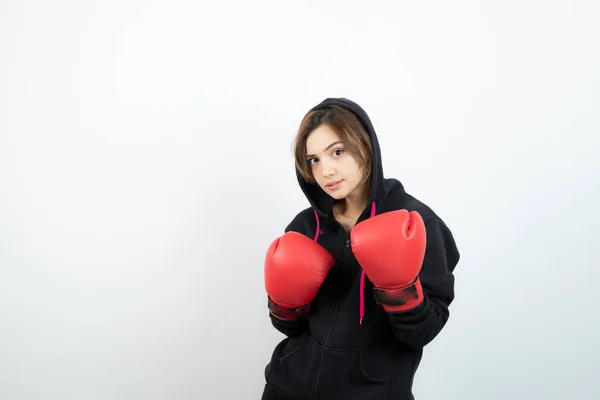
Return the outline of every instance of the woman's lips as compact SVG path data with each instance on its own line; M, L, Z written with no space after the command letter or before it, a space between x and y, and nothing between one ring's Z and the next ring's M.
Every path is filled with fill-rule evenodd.
M343 181L344 180L340 180L338 181L337 181L327 185L327 188L330 190L334 190L338 189Z

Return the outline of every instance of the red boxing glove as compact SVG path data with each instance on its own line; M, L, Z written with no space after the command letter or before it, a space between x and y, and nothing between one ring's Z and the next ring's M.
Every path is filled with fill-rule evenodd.
M306 315L309 304L313 299L335 261L332 255L327 252L323 247L311 239L299 233L291 231L273 241L269 247L265 258L264 273L266 291L269 297L269 308L272 315L283 320L293 320Z
M416 211L398 210L381 214L361 222L354 227L351 233L351 238L353 253L366 274L375 287L375 296L377 303L382 305L387 311L398 312L413 309L423 301L423 290L418 276L423 263L426 247L426 230L422 217Z

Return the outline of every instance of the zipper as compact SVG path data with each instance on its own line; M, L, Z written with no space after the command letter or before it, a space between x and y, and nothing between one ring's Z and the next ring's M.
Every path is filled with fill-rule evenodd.
M327 346L331 338L336 317L337 313L338 304L338 300L336 299L332 318L327 333L323 342L316 374L311 394L309 399L314 399L317 397L319 388L320 380L323 371L325 355L327 350ZM338 221L334 219L338 224L344 234L345 241L344 248L344 264L346 263L351 244L349 236L344 228Z
M342 229L345 235L346 243L345 241L344 260L344 264L346 264L348 255L350 250L351 242L350 244L350 239L345 229L342 226Z
M318 366L315 378L312 392L309 399L315 399L318 393L319 385L323 367L325 355L327 348L328 343L331 337L331 336L335 322L337 312L338 302L336 299L332 320L327 333L321 349Z
M317 398L321 375L323 371L323 367L325 355L329 341L330 341L337 314L338 305L339 303L337 298L336 300L332 318L320 352L319 362L314 380L313 387L309 398L313 399ZM321 213L325 218L334 220L338 225L344 234L345 243L344 246L344 264L346 263L351 246L350 238L344 227L336 219ZM362 215L357 222L357 223L362 219Z

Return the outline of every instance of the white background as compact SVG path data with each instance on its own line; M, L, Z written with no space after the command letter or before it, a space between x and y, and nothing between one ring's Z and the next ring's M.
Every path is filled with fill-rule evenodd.
M3 0L0 7L0 398L6 400L259 399L264 382L263 372L275 344L284 337L271 327L266 308L262 264L267 245L307 203L296 183L290 144L303 114L326 97L345 96L361 104L371 116L381 141L385 175L401 179L408 191L432 207L452 229L463 257L456 271L456 297L446 329L427 348L413 388L418 400L597 399L600 394L598 371L600 315L599 294L600 164L595 158L600 146L599 7L595 1L322 1L31 1Z

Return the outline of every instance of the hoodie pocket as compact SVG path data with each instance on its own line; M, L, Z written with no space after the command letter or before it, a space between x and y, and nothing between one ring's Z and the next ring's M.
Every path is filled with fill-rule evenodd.
M365 368L362 350L337 350L331 349L328 354L319 389L319 398L335 400L362 399L379 400L383 400L387 399L388 393L388 382L386 378L372 376Z
M279 344L275 350L272 359L265 372L266 381L269 386L280 395L290 400L299 399L307 399L311 390L313 374L318 360L320 346L311 338L307 335L286 339Z

